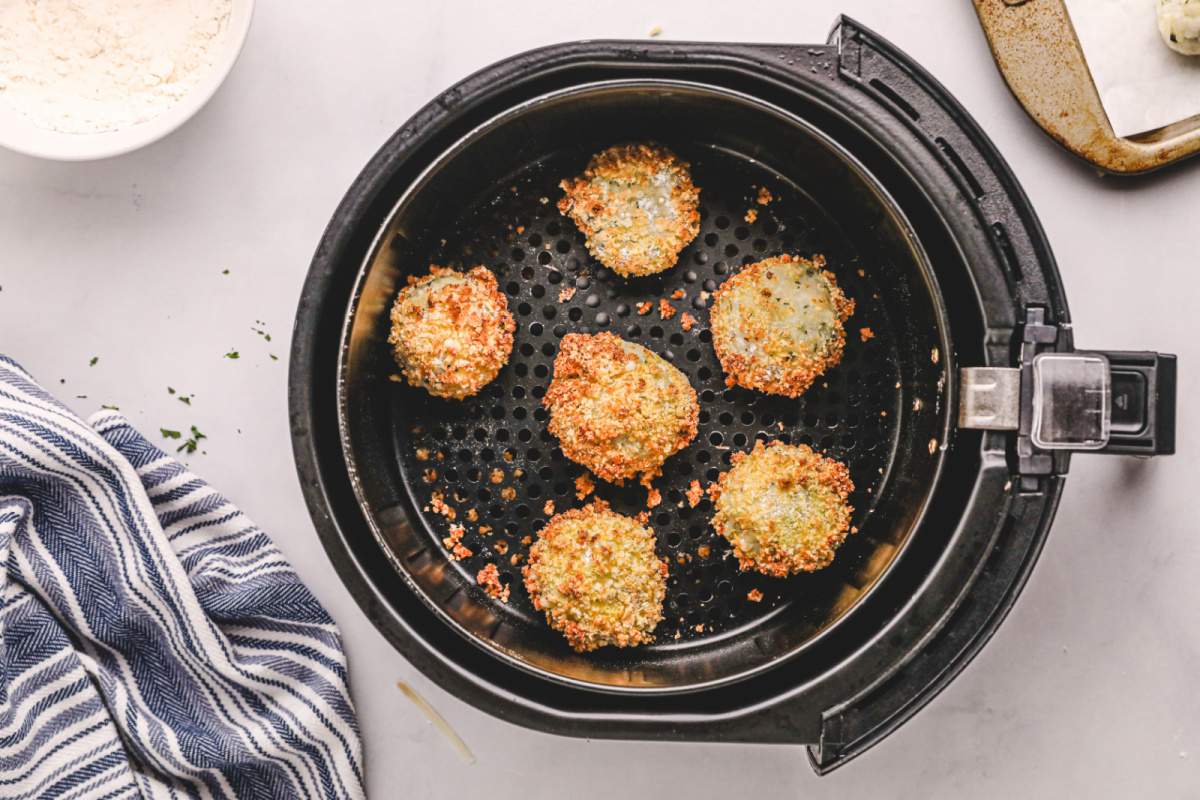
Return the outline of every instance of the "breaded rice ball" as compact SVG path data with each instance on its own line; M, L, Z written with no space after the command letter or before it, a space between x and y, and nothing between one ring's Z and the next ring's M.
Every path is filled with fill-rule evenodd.
M603 501L597 500L581 509L572 509L554 516L540 533L529 554L528 563L522 570L524 581L535 608L544 612L549 626L563 633L574 650L584 653L605 646L628 647L652 642L652 632L663 617L663 604L666 593L667 564L655 555L655 534L634 519L612 512Z
M817 255L810 261L794 255L782 255L751 264L722 284L714 295L710 318L714 347L725 373L727 384L795 398L809 388L815 378L840 362L845 344L844 322L854 313L854 302L844 296L832 273L824 270L824 257Z
M699 233L699 189L692 183L688 165L666 148L655 144L637 143L617 145L595 155L579 177L559 183L566 195L557 203L561 213L570 217L585 235L587 249L602 263L624 277L644 276L664 271L675 265L678 255Z
M832 563L836 550L846 538L853 510L847 501L853 487L847 467L838 461L819 455L807 446L773 442L765 447L759 440L750 454L735 454L732 468L718 478L713 527L732 544L742 570L753 570L774 577L822 569Z
M549 412L548 430L559 439L564 455L590 469L595 475L618 485L640 474L643 485L660 474L663 461L689 443L696 436L699 407L697 396L684 374L652 351L606 332L593 335L571 333L563 337L544 402Z
M409 384L423 388L436 397L461 399L474 395L495 378L507 361L512 348L515 323L493 274L483 266L476 266L466 273L432 265L429 275L420 278L410 277L408 285L399 292L391 312L391 330L388 340L393 348L395 358Z

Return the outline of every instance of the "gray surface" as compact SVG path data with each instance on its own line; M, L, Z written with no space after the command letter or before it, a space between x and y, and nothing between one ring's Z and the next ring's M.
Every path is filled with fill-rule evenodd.
M584 36L642 37L659 24L666 38L822 41L837 11L847 12L896 42L943 80L997 141L1033 199L1061 263L1081 346L1176 350L1183 361L1181 397L1191 397L1199 364L1195 216L1200 163L1142 181L1101 179L1042 137L1011 99L989 58L969 3L953 0L916 4L883 0L650 4L622 0L589 7L605 11L573 19L564 3L422 3L419 15L387 2L323 3L262 0L244 58L215 100L182 131L140 153L93 165L53 165L0 152L0 350L13 356L82 413L115 403L147 432L196 424L210 436L208 451L191 462L271 533L342 626L350 654L354 692L362 720L372 797L655 797L670 789L695 796L956 798L964 796L1186 797L1200 792L1200 697L1194 681L1200 657L1200 540L1195 536L1196 404L1183 401L1179 456L1159 461L1077 458L1054 532L1020 603L988 647L957 681L911 723L852 766L820 781L810 774L799 748L587 742L531 733L480 713L431 685L386 644L355 606L324 557L296 485L288 439L285 382L288 330L307 262L328 217L353 177L390 132L442 88L488 63L529 47ZM469 767L394 685L408 680L446 717L478 757ZM166 385L197 395L190 409L167 395ZM250 330L262 319L274 338L269 345ZM236 362L220 357L232 347L242 354Z

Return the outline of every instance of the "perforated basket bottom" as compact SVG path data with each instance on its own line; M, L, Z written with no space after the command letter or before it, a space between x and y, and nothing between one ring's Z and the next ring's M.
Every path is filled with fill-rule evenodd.
M688 149L666 142L691 163L695 182L701 189L701 232L671 271L650 278L626 280L605 269L586 252L583 235L556 209L559 179L578 173L590 153L566 151L529 167L501 189L422 239L435 245L412 269L422 274L430 263L466 267L481 263L494 270L518 325L513 354L497 379L477 396L462 402L440 401L400 383L390 384L394 443L402 474L436 548L452 523L430 503L437 492L467 531L461 542L474 554L453 564L469 586L482 566L494 562L512 594L505 605L476 589L476 600L517 625L545 624L528 599L520 574L531 541L553 513L591 501L577 499L574 479L587 471L564 456L546 427L547 413L542 404L561 337L567 333L610 331L658 353L685 373L700 397L699 434L689 446L668 460L656 485L664 498L649 519L670 569L665 615L652 648L684 646L692 639L732 634L791 604L799 623L823 623L848 585L857 589L861 568L894 531L873 531L868 519L896 446L901 392L896 339L872 272L885 266L860 262L851 238L795 185L740 156L709 148ZM756 439L808 444L848 465L856 488L852 498L856 528L829 569L780 581L740 571L727 542L712 529L709 499L691 508L684 494L693 479L705 487L728 467L733 453L750 449ZM709 295L744 264L782 253L822 254L857 310L848 323L844 358L797 401L726 386L708 331ZM646 491L632 483L621 489L594 478L596 493L620 513L635 515L646 508ZM679 313L663 320L658 302L664 297ZM766 206L755 201L764 185L774 197ZM690 332L683 329L685 311L697 320ZM649 313L639 313L639 303L652 303Z

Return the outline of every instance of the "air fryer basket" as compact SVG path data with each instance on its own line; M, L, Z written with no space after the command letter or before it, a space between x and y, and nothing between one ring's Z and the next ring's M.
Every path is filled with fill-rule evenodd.
M944 390L951 353L940 297L926 259L901 212L848 153L802 120L747 96L701 84L667 81L612 81L576 87L531 101L483 125L441 157L397 203L362 276L361 290L349 310L340 394L343 443L365 514L395 568L435 611L478 644L550 678L614 689L680 690L733 680L789 658L850 611L900 553L934 484L947 424ZM519 578L529 542L552 513L580 505L573 479L587 471L564 458L547 426L541 399L550 380L558 341L565 333L603 330L645 345L685 371L701 400L700 431L694 443L667 461L650 522L670 563L666 615L653 646L575 655L532 607ZM855 484L853 534L829 569L780 581L741 572L726 542L711 529L709 500L692 509L683 494L692 479L706 486L756 439L804 442L848 464ZM844 360L797 401L726 387L707 326L707 298L743 264L781 253L822 254L857 308L850 321ZM592 153L615 142L663 142L690 162L701 196L702 231L672 270L650 279L622 280L589 258L581 235L557 209L560 179L579 173ZM485 391L464 402L441 401L390 378L397 372L387 342L390 302L408 275L423 274L431 263L469 267L480 262L494 270L519 325L511 362ZM597 495L631 516L647 508L646 491L635 484L618 489L596 479ZM495 563L512 591L508 603L493 600L476 585L475 575L485 563ZM453 562L442 543L451 524L464 524L470 557ZM431 503L434 493L456 511L453 523ZM759 205L757 187L766 187L774 199ZM663 319L659 299L678 311ZM746 599L752 588L764 594L759 603ZM685 313L697 323L684 331Z
M297 311L289 377L292 437L301 485L325 550L364 612L409 661L456 696L506 720L554 733L580 736L805 744L814 769L825 773L864 752L930 701L987 642L1016 600L1048 535L1074 450L1156 455L1174 450L1174 357L1149 352L1078 352L1059 272L1035 213L1000 154L956 100L910 58L851 19L841 18L823 45L755 45L659 42L574 42L513 56L449 88L401 127L364 169L333 216L313 259ZM530 610L511 560L549 513L578 503L571 483L581 469L562 458L546 431L540 400L562 332L604 329L643 343L681 367L700 394L706 415L696 442L668 461L651 522L671 566L670 605L654 646L576 656ZM808 442L848 462L855 478L856 533L825 572L780 583L738 574L708 527L709 506L690 508L677 495L693 477L703 483L758 437ZM706 335L705 294L749 258L793 250L824 255L860 309L849 322L847 360L795 403L724 389ZM588 258L572 226L554 210L556 180L577 171L595 148L640 138L658 139L692 160L706 212L702 232L675 269L655 279L617 281ZM385 317L397 285L430 260L495 270L520 326L512 361L485 393L467 403L440 403L391 381ZM473 558L452 563L439 540L447 521L428 510L434 490L455 508ZM486 559L505 569L513 595L505 606L481 594L471 575ZM644 492L597 483L600 494L628 514L643 510ZM673 319L638 312L636 303L664 297L679 310ZM766 185L779 199L763 208L752 203L754 185ZM700 322L690 333L681 327L684 310ZM762 604L746 602L751 585L765 594Z

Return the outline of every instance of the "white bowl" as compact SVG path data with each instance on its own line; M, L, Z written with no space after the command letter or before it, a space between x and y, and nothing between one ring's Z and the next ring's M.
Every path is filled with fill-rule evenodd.
M0 97L0 146L28 155L54 160L67 161L95 160L124 154L159 140L179 127L201 109L215 93L230 72L244 45L253 15L254 0L233 0L227 35L222 44L222 50L215 54L212 66L195 87L164 112L144 122L119 130L97 133L62 133L39 127L24 115L12 109Z

